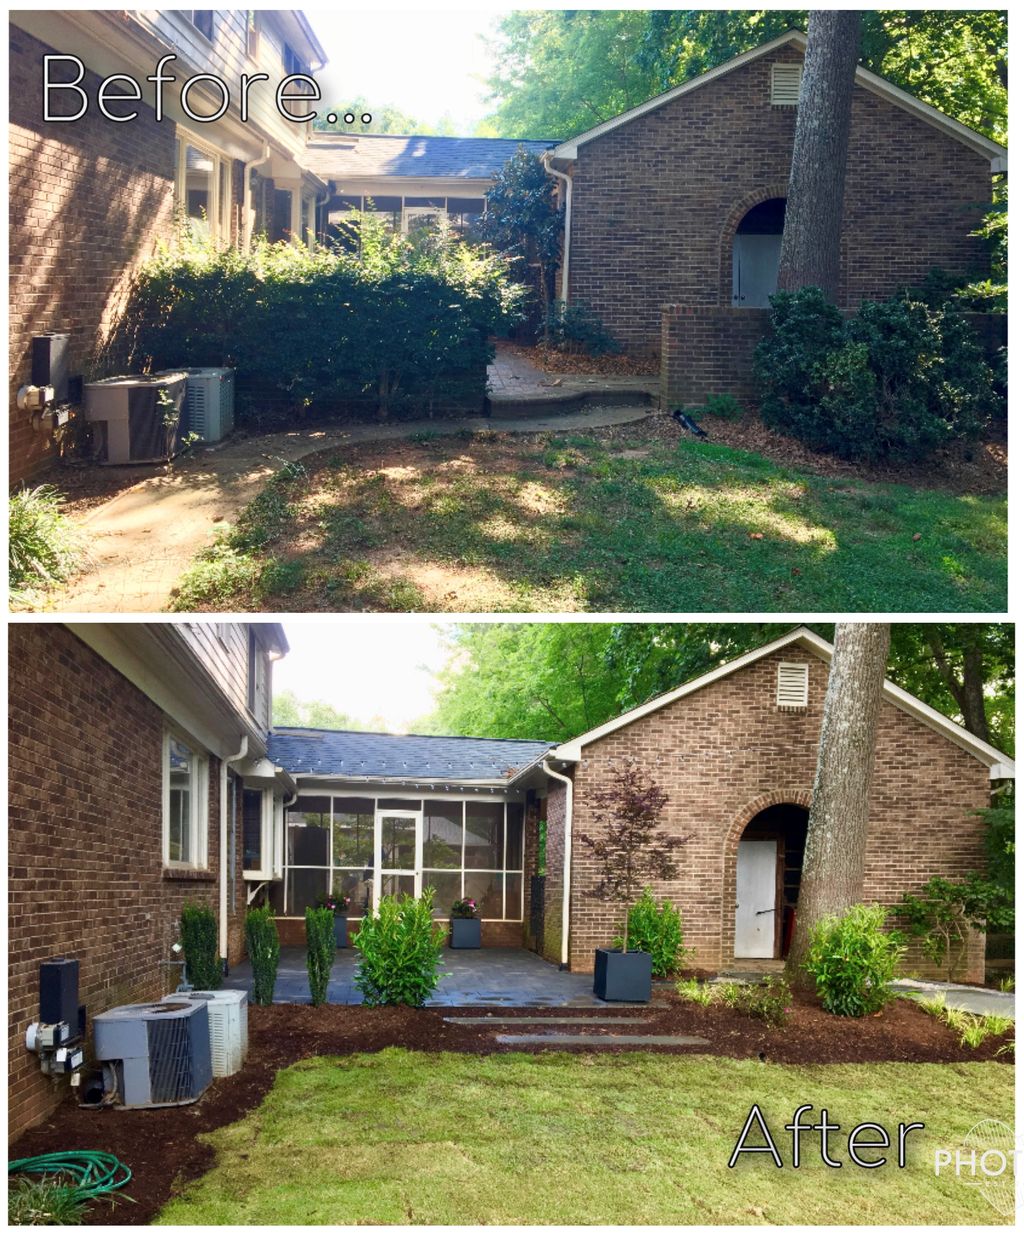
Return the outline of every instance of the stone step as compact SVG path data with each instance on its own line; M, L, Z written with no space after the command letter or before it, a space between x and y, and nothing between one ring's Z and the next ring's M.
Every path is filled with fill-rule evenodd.
M535 1045L609 1047L624 1046L693 1046L698 1047L710 1045L709 1041L703 1038L684 1035L634 1034L618 1034L528 1033L524 1034L497 1034L496 1041L503 1045Z
M650 392L642 389L603 390L592 390L567 389L533 394L493 394L487 400L492 419L517 419L556 414L566 414L599 408L617 407L650 408L655 402Z
M564 1015L550 1016L537 1015L515 1016L449 1016L442 1019L447 1023L456 1024L497 1026L522 1024L591 1025L627 1024L638 1025L643 1023L641 1018L624 1016L593 1016L583 1014L575 1016Z

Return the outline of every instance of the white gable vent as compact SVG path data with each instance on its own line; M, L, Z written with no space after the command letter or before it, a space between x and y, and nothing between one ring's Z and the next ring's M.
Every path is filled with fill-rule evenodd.
M770 101L772 105L793 106L798 105L802 70L802 64L772 64L771 71Z
M801 664L783 662L778 665L777 690L777 707L798 709L808 707L808 682L809 668L806 663Z

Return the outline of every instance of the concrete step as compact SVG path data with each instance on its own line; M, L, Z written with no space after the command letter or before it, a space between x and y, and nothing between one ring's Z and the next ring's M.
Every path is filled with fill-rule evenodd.
M452 1016L443 1018L446 1023L489 1026L535 1024L564 1025L622 1025L626 1024L635 1025L642 1024L642 1019L637 1017L617 1016L593 1016L582 1014L575 1016L563 1015L551 1016L533 1015L519 1016Z
M498 1034L495 1041L503 1045L587 1046L601 1048L624 1046L686 1046L701 1047L710 1045L709 1041L703 1038L684 1035L658 1034L634 1034L612 1033L606 1034L566 1033L554 1033Z
M595 408L618 407L652 407L655 401L649 390L637 388L581 390L571 388L527 395L511 394L495 394L488 397L487 404L491 418L516 419L557 414L568 414Z

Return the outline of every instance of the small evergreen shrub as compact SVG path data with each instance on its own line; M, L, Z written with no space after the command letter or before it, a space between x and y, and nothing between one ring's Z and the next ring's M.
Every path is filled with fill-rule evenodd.
M771 298L770 331L755 349L754 372L761 396L761 415L766 424L795 436L813 448L865 463L920 461L948 444L979 439L996 407L995 378L968 322L947 306L932 307L901 297L863 304L847 321L816 287L778 293Z
M254 978L254 1003L265 1006L272 1004L280 950L279 937L273 913L269 905L249 910L246 915L245 924L246 949L252 965Z
M721 419L730 420L741 420L745 412L742 405L732 394L710 394L706 397L704 406L697 410Z
M210 907L185 903L182 910L180 925L181 938L187 979L197 990L219 989L222 979L222 966L218 954L218 933L216 916Z
M313 1006L320 1006L326 1002L328 985L336 949L334 934L334 907L306 908L305 915L305 924L307 947L307 972Z
M398 1005L421 1007L436 988L440 976L438 970L448 928L432 917L433 889L426 889L420 898L383 896L376 912L366 914L352 942L361 955L354 982L369 1006Z
M9 583L12 599L16 600L27 591L65 581L75 571L81 556L81 541L71 521L62 511L64 498L52 485L42 485L32 489L22 488L11 494L9 501Z
M555 348L570 354L583 354L593 356L616 353L621 350L620 345L607 330L598 315L586 302L578 301L568 304L559 300L549 310L546 325L547 337Z
M652 975L657 978L666 978L676 971L689 953L683 946L683 932L680 912L666 899L659 906L649 888L645 888L641 898L629 909L628 938L630 947L650 954L652 958ZM615 948L622 948L621 936L612 941Z
M858 1017L880 1010L893 996L890 984L895 976L898 963L905 951L902 935L884 930L887 913L885 906L853 905L841 916L830 916L818 922L813 928L804 968L814 978L817 993L825 1010L837 1015Z

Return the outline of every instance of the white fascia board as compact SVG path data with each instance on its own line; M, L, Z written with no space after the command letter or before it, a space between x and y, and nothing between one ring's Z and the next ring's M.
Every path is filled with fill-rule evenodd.
M401 789L407 792L412 791L443 797L446 793L458 795L461 791L478 790L500 793L509 790L512 780L424 778L364 776L295 772L291 773L301 793L309 782L309 788L320 791L334 787L340 789L377 787L383 792L392 789Z
M551 757L579 763L584 747L617 730L761 659L788 646L799 645L827 663L831 662L833 645L805 627L800 627L778 639L719 667L673 690L657 697L555 749ZM899 709L948 739L989 767L991 779L1012 779L1015 775L1013 759L886 678L883 687L883 697Z
M552 158L571 160L577 159L579 147L692 91L758 58L791 44L806 51L807 37L802 32L793 30L746 52L623 113L557 146L550 152ZM857 84L950 135L991 161L993 173L1006 169L1006 148L966 126L867 69L857 66L855 78Z

